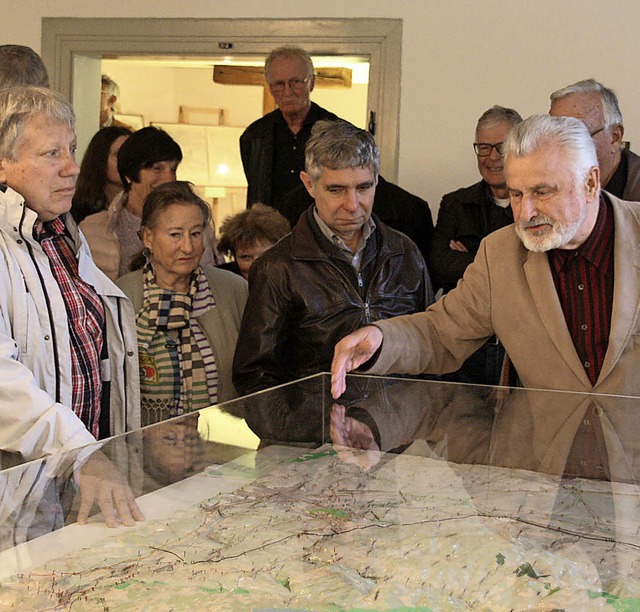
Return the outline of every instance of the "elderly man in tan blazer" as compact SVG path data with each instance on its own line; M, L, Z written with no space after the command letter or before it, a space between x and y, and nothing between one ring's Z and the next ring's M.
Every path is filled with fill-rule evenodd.
M637 206L600 191L599 170L593 141L585 125L575 118L540 116L530 117L512 131L505 143L505 173L515 224L488 235L458 286L424 313L394 318L364 327L343 339L336 347L332 370L332 392L336 398L344 391L346 372L363 365L372 373L441 373L453 371L494 332L504 346L524 387L640 396L640 212Z

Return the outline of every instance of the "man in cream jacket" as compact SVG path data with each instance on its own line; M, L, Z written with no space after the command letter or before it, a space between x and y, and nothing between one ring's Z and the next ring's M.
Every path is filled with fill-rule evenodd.
M138 368L132 306L123 293L98 270L69 212L79 169L75 159L74 113L69 102L50 89L31 87L13 87L0 90L0 450L30 460L85 446L105 437L140 426ZM104 499L100 504L108 524L115 524L117 515L126 524L141 516L127 486L107 458L94 453L80 471L80 488L84 495L79 520L86 518L95 499Z

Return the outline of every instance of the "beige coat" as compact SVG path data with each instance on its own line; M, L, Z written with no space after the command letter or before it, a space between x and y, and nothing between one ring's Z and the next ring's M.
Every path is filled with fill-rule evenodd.
M483 240L477 255L457 287L423 313L381 321L375 324L385 333L382 350L370 373L442 373L456 370L466 358L495 333L503 344L525 387L640 396L640 324L638 318L640 303L640 205L608 196L612 200L615 224L614 261L615 274L612 318L609 345L600 375L595 386L591 384L572 342L553 281L546 253L530 253L520 242L512 225L495 232Z
M109 205L108 209L88 216L80 223L79 227L85 237L91 251L92 257L97 266L112 280L116 280L119 275L119 271L121 255L119 242L114 230L115 224L126 201L126 196L125 192L120 192Z

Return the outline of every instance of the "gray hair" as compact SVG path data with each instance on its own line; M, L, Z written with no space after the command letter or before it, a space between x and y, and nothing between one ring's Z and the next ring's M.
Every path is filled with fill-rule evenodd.
M302 61L305 64L308 78L312 77L315 72L312 60L308 53L302 48L294 46L281 46L271 51L265 60L264 71L265 80L269 83L270 82L269 75L273 61L282 57L298 59Z
M596 93L600 94L605 128L610 128L616 125L623 125L623 120L616 94L612 89L606 87L599 82L591 78L591 79L582 80L554 92L550 96L551 106L556 101L572 94L587 94Z
M598 166L595 145L586 125L580 120L570 117L558 117L547 115L532 115L511 130L506 139L503 146L503 155L506 162L511 157L524 157L550 146L562 147L569 155L573 163L574 175L578 180L586 177L590 169Z
M477 121L476 129L476 133L482 128L490 124L506 121L510 123L513 128L524 120L516 110L498 105L494 105L483 113Z
M110 77L106 74L101 74L101 86L104 91L110 96L114 95L119 98L119 87L117 83Z
M343 169L370 168L377 183L381 155L372 135L344 120L322 120L315 123L305 149L305 169L312 182L318 181L324 168L335 170Z
M19 86L28 86L49 87L49 79L47 70L41 58L34 50L27 46L11 44L0 45L0 88Z
M71 103L60 94L48 88L36 87L11 87L0 90L0 157L15 160L15 147L25 125L37 115L42 115L52 122L64 124L72 130L75 130L75 116Z

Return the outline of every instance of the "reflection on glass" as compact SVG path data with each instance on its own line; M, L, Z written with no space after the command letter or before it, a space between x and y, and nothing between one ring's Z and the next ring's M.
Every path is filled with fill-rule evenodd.
M147 520L114 532L101 527L98 518L86 526L69 525L77 465L87 457L57 457L0 471L2 502L0 507L4 552L0 554L0 604L41 606L178 607L221 609L290 608L322 610L349 609L530 609L605 610L640 609L640 508L638 486L640 412L638 399L462 385L410 379L350 376L347 392L338 403L330 400L328 375L319 375L191 415L167 421L106 442L99 451L125 475ZM223 415L252 430L260 440L258 451L223 443Z
M144 471L147 478L162 486L177 482L196 474L197 465L202 459L204 448L204 443L198 432L198 413L184 418L162 422L156 426L145 428L143 432L143 445ZM161 487L155 486L151 490Z

